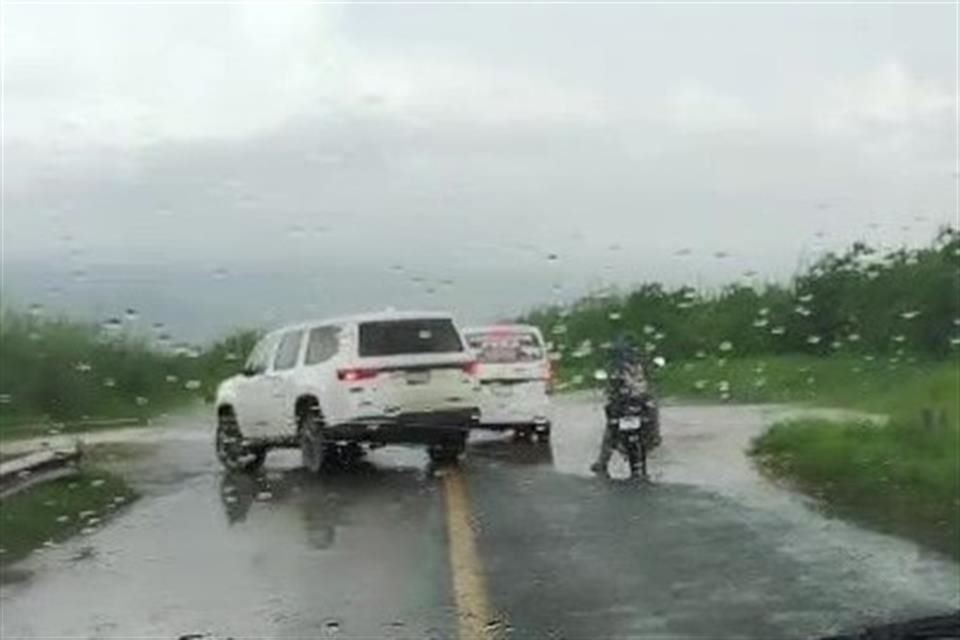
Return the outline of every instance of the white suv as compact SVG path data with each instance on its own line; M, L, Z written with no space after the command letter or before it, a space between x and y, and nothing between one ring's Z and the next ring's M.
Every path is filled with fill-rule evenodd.
M242 373L223 382L218 388L216 449L219 459L229 469L255 470L262 465L268 450L275 447L300 447L304 466L315 473L332 456L350 456L362 453L361 443L372 447L395 443L424 444L434 462L454 462L464 450L469 431L479 423L479 387L477 365L449 314L432 312L384 312L288 326L266 335L252 350Z

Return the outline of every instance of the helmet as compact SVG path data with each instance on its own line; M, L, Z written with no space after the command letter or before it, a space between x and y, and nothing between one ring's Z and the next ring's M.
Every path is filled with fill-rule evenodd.
M638 352L631 339L627 334L621 333L615 338L611 347L611 358L614 369L620 369L637 362L639 357Z

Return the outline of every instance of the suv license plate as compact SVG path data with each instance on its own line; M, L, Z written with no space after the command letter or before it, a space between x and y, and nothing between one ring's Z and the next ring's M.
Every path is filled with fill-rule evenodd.
M618 425L620 431L625 431L638 430L640 427L640 417L626 417L621 419L620 417Z
M430 380L430 371L408 371L405 375L406 382L409 384L427 384Z

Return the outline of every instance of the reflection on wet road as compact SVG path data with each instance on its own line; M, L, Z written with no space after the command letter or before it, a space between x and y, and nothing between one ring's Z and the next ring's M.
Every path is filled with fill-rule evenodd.
M517 442L499 434L477 438L460 470L431 470L420 451L391 448L375 452L361 465L312 477L298 468L295 452L273 453L265 472L254 477L224 474L214 461L209 434L199 420L171 426L172 438L124 465L146 497L99 532L34 555L16 567L19 579L0 586L1 636L12 637L178 637L190 633L230 636L393 638L554 637L579 638L632 637L807 637L889 619L942 612L958 606L958 565L902 541L822 517L802 499L762 481L743 458L743 447L776 410L738 407L671 407L664 412L664 445L653 459L655 482L648 486L591 478L586 470L599 440L599 409L592 397L578 396L558 399L552 444Z

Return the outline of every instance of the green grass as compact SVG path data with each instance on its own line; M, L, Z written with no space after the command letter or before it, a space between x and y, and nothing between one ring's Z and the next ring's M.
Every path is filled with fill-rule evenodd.
M955 366L927 368L901 380L893 387L878 382L869 395L851 396L849 388L835 390L831 395L846 405L887 413L890 422L883 424L862 420L835 421L819 419L798 419L778 423L755 441L751 452L763 468L821 498L831 509L880 528L906 535L960 559L960 424L957 417L957 408L960 401L960 375ZM935 407L935 419L929 424L923 417L923 408ZM943 422L938 419L940 409L944 409Z
M892 363L887 359L869 360L847 357L777 356L768 358L714 359L671 364L656 375L657 387L663 395L737 402L789 402L860 409L882 413L895 413L925 403L950 409L955 408L957 395L957 361L921 361Z
M94 468L84 468L76 475L59 479L32 487L2 500L0 508L0 563L6 564L22 558L45 544L55 544L77 533L93 530L120 508L136 499L138 494L119 477Z
M0 439L49 434L51 429L74 432L96 429L91 420L119 418L132 418L144 422L151 417L202 398L211 400L219 381L239 371L243 359L257 338L256 332L239 331L203 349L182 344L176 346L145 329L119 321L106 328L64 318L46 318L41 315L0 310L0 428Z
M956 359L945 361L922 360L890 362L889 358L868 360L861 357L825 357L795 355L723 359L715 358L671 363L652 374L657 395L691 401L745 403L798 403L812 406L848 408L887 414L911 412L915 406L918 416L921 405L943 408L952 416L956 415L960 363ZM566 364L559 369L560 380L567 389L585 388L595 384L591 376L594 366Z

